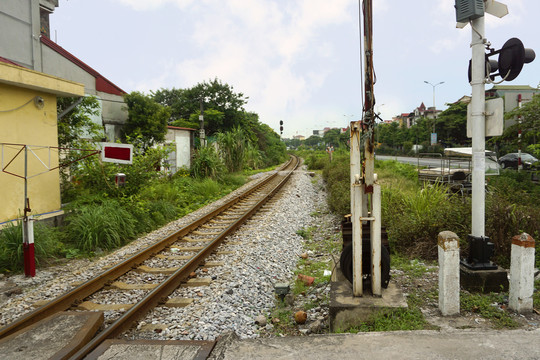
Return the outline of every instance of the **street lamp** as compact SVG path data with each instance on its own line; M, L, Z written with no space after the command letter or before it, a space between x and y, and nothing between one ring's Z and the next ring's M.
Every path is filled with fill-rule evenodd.
M424 81L424 83L431 85L433 89L433 115L434 119L433 124L433 133L435 133L435 123L436 113L435 96L435 90L436 86L443 84L445 82L440 82L436 84L433 84L427 81Z

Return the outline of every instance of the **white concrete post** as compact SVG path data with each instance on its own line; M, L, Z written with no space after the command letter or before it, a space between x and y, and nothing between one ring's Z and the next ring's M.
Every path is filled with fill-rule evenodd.
M529 234L523 233L523 234L512 237L511 254L510 279L509 286L509 308L521 313L533 311L534 274L535 256L535 240Z
M359 297L363 295L362 272L362 221L360 220L362 216L363 192L363 187L361 181L361 176L362 172L361 165L361 158L360 147L361 143L360 122L351 122L350 125L350 170L351 192L351 211L352 233L353 269L353 296Z
M371 284L373 296L382 296L381 281L381 265L382 267L381 258L381 187L378 183L373 184L372 205L372 214L373 220L371 223L371 257L372 261Z
M450 231L444 231L439 233L438 238L439 281L439 308L443 316L454 315L459 314L460 310L460 279L459 256L459 239L457 235Z

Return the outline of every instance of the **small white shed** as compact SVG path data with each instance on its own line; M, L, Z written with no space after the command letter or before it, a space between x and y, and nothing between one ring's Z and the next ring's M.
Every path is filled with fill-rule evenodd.
M167 126L168 130L165 139L165 144L173 144L173 151L170 153L167 161L169 165L169 170L171 174L175 173L181 168L189 169L191 166L191 160L193 155L194 145L194 139L195 129L171 126Z

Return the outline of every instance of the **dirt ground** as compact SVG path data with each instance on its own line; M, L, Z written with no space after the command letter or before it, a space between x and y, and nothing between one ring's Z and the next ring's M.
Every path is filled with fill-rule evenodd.
M512 319L517 323L517 327L510 327L502 326L495 318L499 315L497 311L493 311L492 316L483 314L482 310L480 306L469 309L465 309L461 308L460 314L455 316L442 316L438 307L438 267L421 264L417 266L424 267L427 271L419 276L411 276L408 271L392 270L392 279L403 291L406 295L414 292L419 298L423 299L422 304L420 308L424 317L428 323L442 330L479 329L507 329L518 328L528 330L533 330L540 327L540 318L539 309L534 309L533 313L523 314L518 314L508 309L508 298L507 293L498 296L499 300L493 302L488 305L501 312L505 312ZM466 291L462 290L461 297L463 297L471 294Z

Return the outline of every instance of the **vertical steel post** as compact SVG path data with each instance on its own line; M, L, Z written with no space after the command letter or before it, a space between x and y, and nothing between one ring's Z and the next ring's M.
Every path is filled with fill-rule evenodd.
M374 88L373 47L373 12L372 0L364 0L363 4L364 22L365 85L365 94L363 114L364 154L365 158L364 171L363 203L364 215L361 220L369 221L371 233L370 237L371 265L371 274L372 294L375 296L381 296L381 240L380 188L376 181L376 177L374 172L375 152L375 120L374 107L375 103ZM372 210L370 215L365 209ZM371 197L370 205L368 204Z
M517 119L518 123L518 171L522 170L523 166L521 154L521 140L522 136L521 121L521 115L519 115ZM521 108L522 104L522 95L518 93L518 108Z
M360 149L361 139L360 122L350 122L350 157L351 205L352 239L353 275L353 296L363 296L362 271L362 220L361 222L363 203L363 186L361 182L361 176L362 172L361 165L361 156Z
M483 237L485 233L485 49L484 45L485 23L485 18L483 16L471 21L472 40L471 44L472 50L472 76L471 85L472 89L471 110L472 140L472 154L473 152L472 164L472 236Z
M22 226L23 238L23 256L25 275L27 277L35 277L35 265L34 244L33 223L31 217L27 215L31 211L28 196L28 145L24 145L24 213Z
M371 255L372 263L371 280L372 294L375 296L382 296L381 279L381 269L382 265L381 260L381 186L376 183L373 185L372 204L372 215L373 219L371 223Z

